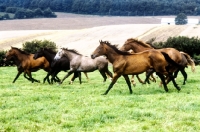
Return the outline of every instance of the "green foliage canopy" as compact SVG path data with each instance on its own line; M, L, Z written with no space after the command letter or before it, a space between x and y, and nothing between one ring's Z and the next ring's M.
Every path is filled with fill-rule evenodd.
M184 13L180 13L180 15L179 13L175 19L175 24L178 25L183 25L188 23L187 17Z

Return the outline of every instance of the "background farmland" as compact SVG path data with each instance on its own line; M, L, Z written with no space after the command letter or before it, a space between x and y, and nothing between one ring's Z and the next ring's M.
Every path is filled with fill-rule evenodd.
M156 41L165 41L168 37L179 36L186 36L190 37L199 36L200 29L199 25L185 25L181 26L169 25L161 25L160 23L163 16L149 17L118 17L85 15L81 15L65 13L55 13L59 16L56 18L48 18L32 19L18 20L0 21L0 50L5 50L10 48L10 46L15 46L20 48L24 42L29 41L36 39L43 40L50 40L56 43L59 47L63 47L74 48L84 55L89 55L96 48L99 43L99 40L105 40L109 41L113 44L117 44L121 45L129 38L137 38L141 40L146 41L152 38L156 37ZM200 18L192 16L193 17L188 16L188 18Z

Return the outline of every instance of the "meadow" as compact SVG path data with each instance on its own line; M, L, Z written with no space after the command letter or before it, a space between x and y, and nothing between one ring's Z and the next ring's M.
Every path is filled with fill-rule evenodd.
M161 132L176 132L183 131L181 132L199 131L200 127L199 123L200 117L200 95L200 67L196 66L196 73L192 73L190 67L186 69L188 76L187 84L182 86L183 78L180 72L176 82L182 87L181 91L179 93L173 86L171 82L168 86L169 90L167 94L163 88L159 87L159 78L155 84L154 82L144 85L137 83L136 87L132 87L133 91L132 95L129 94L128 88L123 77L120 78L111 90L106 96L100 94L104 93L110 83L109 79L104 83L102 78L98 71L93 72L88 74L90 79L88 82L83 73L82 76L83 83L79 84L77 78L72 85L68 84L70 78L67 78L65 82L61 85L55 84L51 85L41 82L46 74L43 70L33 73L33 77L40 80L41 83L32 83L27 80L21 75L17 81L13 84L12 82L17 72L16 67L0 67L0 132L6 132L10 131L14 132L25 131L32 132L36 131L49 132L68 132L83 132L87 131L96 132L122 132L140 132L144 131ZM66 73L62 72L58 74L61 79ZM144 79L144 74L139 76Z

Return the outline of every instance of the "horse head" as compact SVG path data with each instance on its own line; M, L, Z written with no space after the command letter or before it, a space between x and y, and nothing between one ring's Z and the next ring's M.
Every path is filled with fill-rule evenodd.
M99 41L100 45L96 48L94 52L92 53L91 58L94 59L99 56L104 55L105 51L104 53L104 43L106 43L106 41L101 41L103 40Z
M65 49L62 48L60 49L59 49L54 58L54 60L57 60L64 56L64 51L63 50Z
M8 61L12 59L15 54L15 48L14 47L10 47L12 48L6 52L4 61Z
M36 59L43 56L43 52L44 48L39 49L34 55L33 58Z

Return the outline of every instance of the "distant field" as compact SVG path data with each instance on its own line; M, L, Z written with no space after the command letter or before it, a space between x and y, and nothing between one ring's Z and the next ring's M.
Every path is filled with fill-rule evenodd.
M82 15L63 13L57 13L58 18L27 19L19 20L0 21L0 50L4 50L8 49L12 46L21 47L23 42L30 41L36 39L43 40L45 39L53 41L60 47L64 47L73 48L77 50L82 54L89 55L97 47L99 40L104 40L109 41L113 44L117 44L121 45L129 38L137 38L141 40L146 41L152 38L156 38L156 41L165 41L169 37L177 36L181 35L184 36L193 37L200 36L200 30L199 25L186 25L182 26L166 25L160 25L161 18L167 16L145 17L128 17L106 16ZM199 18L198 16L194 18Z

